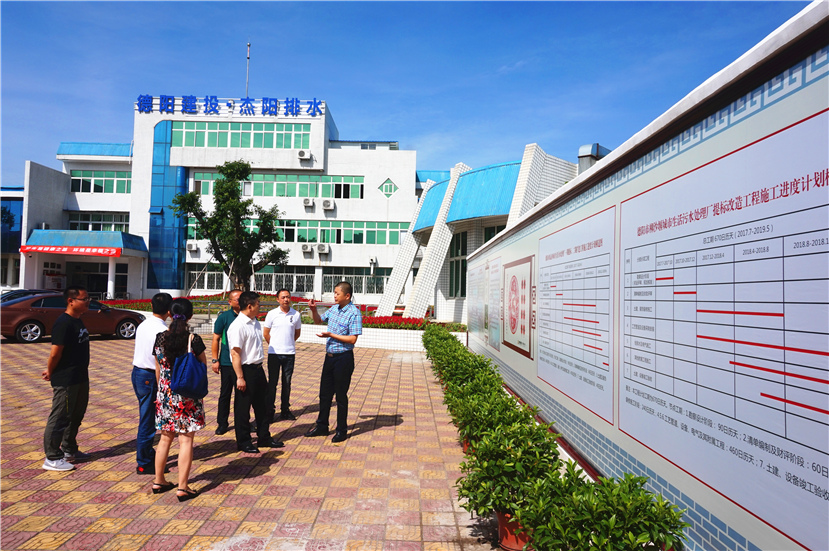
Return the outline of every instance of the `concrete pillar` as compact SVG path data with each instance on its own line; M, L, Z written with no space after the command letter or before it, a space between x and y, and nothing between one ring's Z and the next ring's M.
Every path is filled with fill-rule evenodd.
M435 222L418 272L418 276L407 302L403 317L421 317L425 316L429 304L434 302L435 290L441 270L442 270L453 234L453 228L446 221L456 186L461 175L471 169L466 164L458 163L451 171L451 177Z
M116 257L109 257L108 260L107 288L107 297L114 299L115 297L115 277Z

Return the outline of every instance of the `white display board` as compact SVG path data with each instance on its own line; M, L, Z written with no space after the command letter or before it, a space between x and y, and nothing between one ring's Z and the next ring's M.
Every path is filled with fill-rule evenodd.
M487 325L487 332L485 341L488 345L496 350L500 350L501 327L503 318L502 305L501 271L500 258L496 258L486 262L486 278L487 282L486 311L485 317Z
M573 188L539 207L469 257L469 271L485 266L487 331L483 339L470 333L470 347L496 358L508 383L560 429L565 438L604 475L618 476L623 472L649 476L654 490L688 508L689 533L697 549L728 548L728 537L747 541L741 548L829 550L829 49L824 47L756 89L676 135L659 137L663 144L638 158L608 157L602 173L580 175Z
M809 549L829 549L829 241L829 186L826 181L828 116L826 112L622 202L620 247L623 258L623 365L619 402L620 429Z
M607 421L613 423L613 313L612 276L614 257L615 208L611 208L544 237L538 243L539 272L538 281L538 377Z

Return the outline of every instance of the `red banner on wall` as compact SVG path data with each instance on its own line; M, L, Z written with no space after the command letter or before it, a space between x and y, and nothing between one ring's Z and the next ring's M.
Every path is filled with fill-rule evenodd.
M20 252L40 252L58 254L80 255L91 256L114 257L121 257L122 248L106 247L89 247L61 246L25 245L20 247Z

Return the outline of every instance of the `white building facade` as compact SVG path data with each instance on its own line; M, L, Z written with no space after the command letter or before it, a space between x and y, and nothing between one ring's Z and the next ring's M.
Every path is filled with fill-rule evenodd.
M79 283L103 297L147 298L160 289L175 295L215 294L229 288L229 281L207 250L208 241L200 237L195 221L173 215L171 202L177 194L194 191L200 194L205 208L210 212L218 165L242 159L252 166L250 180L242 184L243 196L266 208L276 205L281 212L280 231L288 258L286 267L266 266L253 277L252 289L271 293L285 286L297 296L331 297L336 281L350 280L360 303L378 303L417 204L415 151L399 151L397 141L342 141L325 101L264 98L221 99L214 96L140 96L134 105L134 133L131 143L115 144L63 142L56 157L64 163L62 173L27 161L21 229L20 288L54 288Z

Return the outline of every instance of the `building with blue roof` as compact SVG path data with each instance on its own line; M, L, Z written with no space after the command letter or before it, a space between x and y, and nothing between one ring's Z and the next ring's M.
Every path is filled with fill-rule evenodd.
M404 317L421 317L432 311L436 320L466 322L467 271L466 258L499 232L515 222L519 217L578 174L578 165L547 155L536 143L526 146L522 160L473 169L461 163L449 171L417 171L417 177L423 188L419 203L410 223L411 231L402 244L378 308L378 316L402 311ZM413 282L406 282L411 273L417 273ZM586 155L592 155L592 147Z

